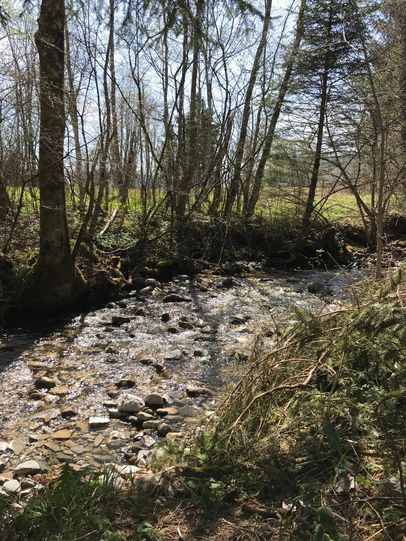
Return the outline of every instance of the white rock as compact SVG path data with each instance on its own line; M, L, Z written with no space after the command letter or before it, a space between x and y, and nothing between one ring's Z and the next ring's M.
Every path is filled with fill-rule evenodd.
M137 413L142 410L144 406L144 402L141 398L136 395L131 394L127 393L120 396L118 400L118 410L122 412L133 413Z
M3 490L10 494L18 494L21 490L21 486L18 480L14 479L13 479L6 481L3 485Z
M88 423L89 421L89 427L92 428L96 428L105 426L109 424L110 422L110 418L108 417L90 417Z
M133 465L116 465L116 470L119 474L120 476L125 477L130 477L134 475L141 469Z
M15 474L18 475L37 474L47 470L37 462L38 461L33 460L29 460L18 465L15 469Z

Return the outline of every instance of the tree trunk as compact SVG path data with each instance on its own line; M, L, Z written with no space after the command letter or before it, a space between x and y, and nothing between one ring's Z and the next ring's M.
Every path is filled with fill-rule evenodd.
M312 172L307 200L302 223L302 236L305 236L309 230L311 217L314 209L314 203L319 176L325 121L328 96L328 87L330 67L330 51L328 48L325 55L320 92L320 100L319 117L317 131L316 145ZM329 40L331 35L332 19L332 12L330 9L329 24L327 31Z
M245 97L241 125L241 129L236 151L234 167L234 173L231 182L224 210L224 217L229 219L238 191L242 174L244 150L248 131L248 126L251 109L251 105L252 97L262 57L266 46L267 36L271 18L271 14L272 0L266 0L265 5L265 11L261 37L256 52L252 68Z
M76 272L71 252L65 202L64 170L63 166L65 118L64 97L64 42L65 8L64 0L42 0L37 32L35 37L40 63L40 136L38 173L40 192L40 248L38 261L30 277L24 300L38 309L48 309L73 302L78 293L81 280Z
M269 126L266 135L260 159L257 168L251 195L247 206L245 214L247 218L251 218L253 215L260 196L265 167L270 155L276 127L289 85L293 69L300 46L302 38L304 13L306 8L306 0L301 0L296 29L296 33L292 51L289 57L274 107Z

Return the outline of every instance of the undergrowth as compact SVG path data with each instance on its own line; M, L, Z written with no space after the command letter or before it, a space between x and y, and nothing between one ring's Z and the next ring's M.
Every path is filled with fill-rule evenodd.
M297 321L273 350L252 360L249 370L220 408L216 422L210 430L198 438L187 461L200 465L233 466L234 472L223 479L222 494L238 486L241 499L255 497L266 506L289 539L310 539L315 541L384 539L403 540L406 532L406 497L405 493L406 453L406 284L400 272L379 287L364 284L355 291L352 306L334 313L315 316L305 311L297 312Z

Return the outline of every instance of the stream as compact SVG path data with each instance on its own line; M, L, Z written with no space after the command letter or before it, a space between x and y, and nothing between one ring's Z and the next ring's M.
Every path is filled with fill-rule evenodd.
M259 334L264 337L262 347L271 347L278 331L294 319L294 309L303 308L316 312L338 309L351 283L358 277L357 271L322 272L306 271L274 272L270 274L256 273L227 278L203 273L193 278L182 275L163 285L147 278L145 288L103 308L32 330L15 330L0 335L0 493L29 493L62 464L69 463L76 469L111 464L124 473L147 471L151 458L160 447L156 445L163 437L172 442L182 438L186 429L200 424L212 415L221 389L237 380L244 372L247 360ZM316 284L318 295L308 292L308 284Z

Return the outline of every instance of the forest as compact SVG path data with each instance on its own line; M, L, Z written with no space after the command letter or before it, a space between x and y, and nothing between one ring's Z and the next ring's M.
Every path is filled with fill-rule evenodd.
M6 541L204 541L213 540L406 541L406 283L403 263L406 251L406 0L0 0L0 539Z

